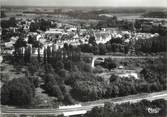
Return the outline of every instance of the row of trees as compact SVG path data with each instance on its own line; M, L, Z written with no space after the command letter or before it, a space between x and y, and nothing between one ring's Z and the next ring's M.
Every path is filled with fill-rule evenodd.
M39 62L41 62L41 58L42 56L40 52L42 45L39 41L36 40L36 36L31 36L31 34L28 38L28 42L27 43L24 39L24 35L19 36L19 39L15 42L14 46L14 50L15 48L13 55L14 53L14 62L19 63L24 63L22 64L26 63L24 64L30 63L31 58L32 56L32 52L37 49L38 50L37 54L38 53L37 57ZM28 46L28 44L30 44L33 46Z
M45 64L48 63L46 64L51 64L55 71L56 72L58 73L61 69L65 69L69 71L73 70L72 69L72 63L79 62L81 59L81 53L79 49L70 45L65 44L64 47L64 48L57 50L54 49L54 47L52 47L52 51L50 47L47 47L44 51L44 55L43 60Z
M143 39L145 40L141 39L137 40L134 47L136 48L134 49L138 52L139 51L146 53L155 52L165 52L167 50L166 47L167 43L166 38L167 36L158 36L160 37L156 37L148 39Z
M24 40L24 39L20 37L16 42L14 45L15 51L14 49L13 55L14 55L13 59L13 63L25 64L30 62L31 58L32 48L29 46L27 46L27 42L25 41Z
M29 63L31 58L32 58L32 54L33 50L37 50L37 56L38 62L42 62L52 64L52 65L55 69L59 70L59 68L64 68L64 65L62 64L66 63L65 67L69 66L67 69L69 70L70 64L71 64L70 61L76 61L74 62L80 61L80 57L81 53L79 48L73 47L72 45L64 44L64 48L60 49L57 50L54 45L50 47L49 45L47 48L44 48L43 55L41 55L41 49L42 45L38 40L37 42L36 37L32 36L29 36L28 41L29 42L24 41L23 36L20 36L19 38L14 45L15 50L13 54L14 54L14 62L19 63ZM27 46L27 44L32 44L32 46ZM43 60L42 58L43 56Z

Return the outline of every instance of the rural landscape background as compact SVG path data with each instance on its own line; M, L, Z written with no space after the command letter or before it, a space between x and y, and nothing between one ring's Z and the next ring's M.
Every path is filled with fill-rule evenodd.
M156 3L147 2L141 6L140 0L137 0L139 5L134 5L135 3L129 0L129 4L120 1L120 6L117 2L113 2L113 6L108 5L106 1L97 3L93 0L90 2L81 2L70 3L68 0L64 5L58 0L55 7L56 2L42 2L30 0L29 2L25 1L15 0L16 2L2 1L1 12L0 42L1 46L0 51L0 67L1 107L1 117L62 117L66 116L71 117L166 117L167 113L166 109L167 105L167 65L166 57L167 47L167 8L164 4L165 2L154 4Z

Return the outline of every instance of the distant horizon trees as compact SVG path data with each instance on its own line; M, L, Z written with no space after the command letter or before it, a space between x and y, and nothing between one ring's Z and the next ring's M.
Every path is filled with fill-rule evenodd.
M144 17L157 18L167 18L167 13L164 11L152 11L148 12L142 15Z

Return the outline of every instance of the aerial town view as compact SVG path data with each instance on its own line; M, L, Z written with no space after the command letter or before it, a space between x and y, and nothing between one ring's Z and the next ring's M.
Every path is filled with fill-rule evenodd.
M3 117L167 117L167 33L167 0L0 0L1 7L0 28L0 94L0 116Z

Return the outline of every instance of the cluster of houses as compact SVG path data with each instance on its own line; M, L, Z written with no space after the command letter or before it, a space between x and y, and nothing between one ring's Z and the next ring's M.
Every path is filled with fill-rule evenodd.
M40 50L42 54L43 52L43 51L46 47L50 46L51 48L53 47L56 49L62 48L64 45L66 43L70 45L77 46L83 44L88 44L90 36L93 35L95 38L97 44L102 43L104 44L108 42L110 39L115 38L123 38L126 43L128 43L132 40L144 39L148 39L150 38L159 36L159 34L157 33L153 34L149 33L139 33L132 31L127 31L119 30L116 28L103 28L100 30L96 30L94 29L90 30L86 29L82 29L79 27L71 24L63 23L59 23L55 21L51 21L52 25L56 23L56 27L54 28L50 28L46 31L42 31L38 30L35 32L31 32L29 31L30 25L32 22L36 22L33 19L29 20L31 19L25 20L27 19L20 19L18 22L17 27L12 27L13 32L15 32L20 28L22 28L26 33L27 31L26 36L24 39L27 43L29 35L34 36L36 37L34 38L42 44L42 46ZM10 38L10 42L6 42L3 44L5 49L4 48L4 53L13 53L14 49L14 46L13 46L19 37L15 36L17 37L12 37ZM34 52L36 55L37 51L37 47L36 50Z
M124 31L116 30L111 28L110 30L108 29L104 29L101 31L95 31L94 34L96 41L97 44L102 43L104 44L105 43L109 41L110 39L115 38L119 38L124 39L124 42L128 43L132 40L135 41L139 39L147 39L155 37L157 37L160 35L157 33L153 34L149 33L140 33L129 31Z

